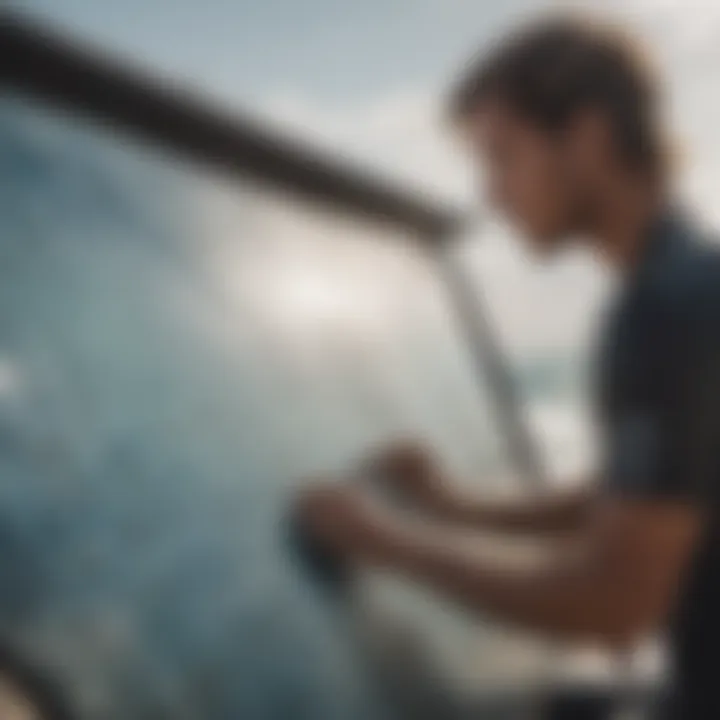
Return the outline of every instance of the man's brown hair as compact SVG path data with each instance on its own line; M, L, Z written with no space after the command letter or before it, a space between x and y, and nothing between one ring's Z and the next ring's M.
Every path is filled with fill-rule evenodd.
M464 121L487 100L498 100L527 120L550 132L561 131L582 109L595 108L607 115L619 149L625 161L639 169L655 172L663 170L666 159L666 144L660 116L660 88L655 74L637 45L616 28L574 17L558 17L533 25L507 38L487 54L471 62L451 96L450 107L452 119L457 122Z

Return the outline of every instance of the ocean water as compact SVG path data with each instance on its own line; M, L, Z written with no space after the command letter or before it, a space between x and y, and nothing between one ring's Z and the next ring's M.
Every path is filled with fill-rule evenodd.
M281 529L290 491L307 475L332 473L384 438L413 435L436 447L457 472L496 477L504 466L501 438L471 368L431 264L402 233L198 169L122 137L118 132L9 97L0 107L0 634L61 682L81 718L131 720L156 719L337 720L383 716L342 619L329 610L289 557Z

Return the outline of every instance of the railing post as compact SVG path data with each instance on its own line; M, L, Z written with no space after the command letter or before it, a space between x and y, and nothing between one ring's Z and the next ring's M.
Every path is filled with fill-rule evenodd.
M525 419L522 415L521 402L507 357L503 353L488 318L477 285L472 280L467 270L453 253L461 231L447 237L427 244L438 270L439 276L449 299L458 328L470 355L477 380L490 395L510 457L521 482L534 491L542 490L546 484L542 458Z

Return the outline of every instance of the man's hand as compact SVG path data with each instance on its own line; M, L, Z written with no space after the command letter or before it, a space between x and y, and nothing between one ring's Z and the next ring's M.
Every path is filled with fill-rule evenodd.
M349 560L371 557L381 541L384 514L382 508L373 499L367 490L348 483L314 482L301 490L295 501L295 512L299 522L312 538L328 550L338 554Z
M456 503L445 479L444 472L435 456L423 445L410 441L402 441L390 445L365 460L363 467L370 475L377 479L392 493L424 513L439 516L447 514L449 508Z

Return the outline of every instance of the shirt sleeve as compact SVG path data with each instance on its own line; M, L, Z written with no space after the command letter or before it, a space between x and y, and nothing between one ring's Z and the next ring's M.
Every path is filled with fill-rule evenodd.
M616 370L616 401L606 426L605 451L605 475L610 492L639 497L673 498L699 502L715 501L720 481L720 323L714 322L712 309L708 304L683 302L655 296L646 298L628 324L627 340Z

